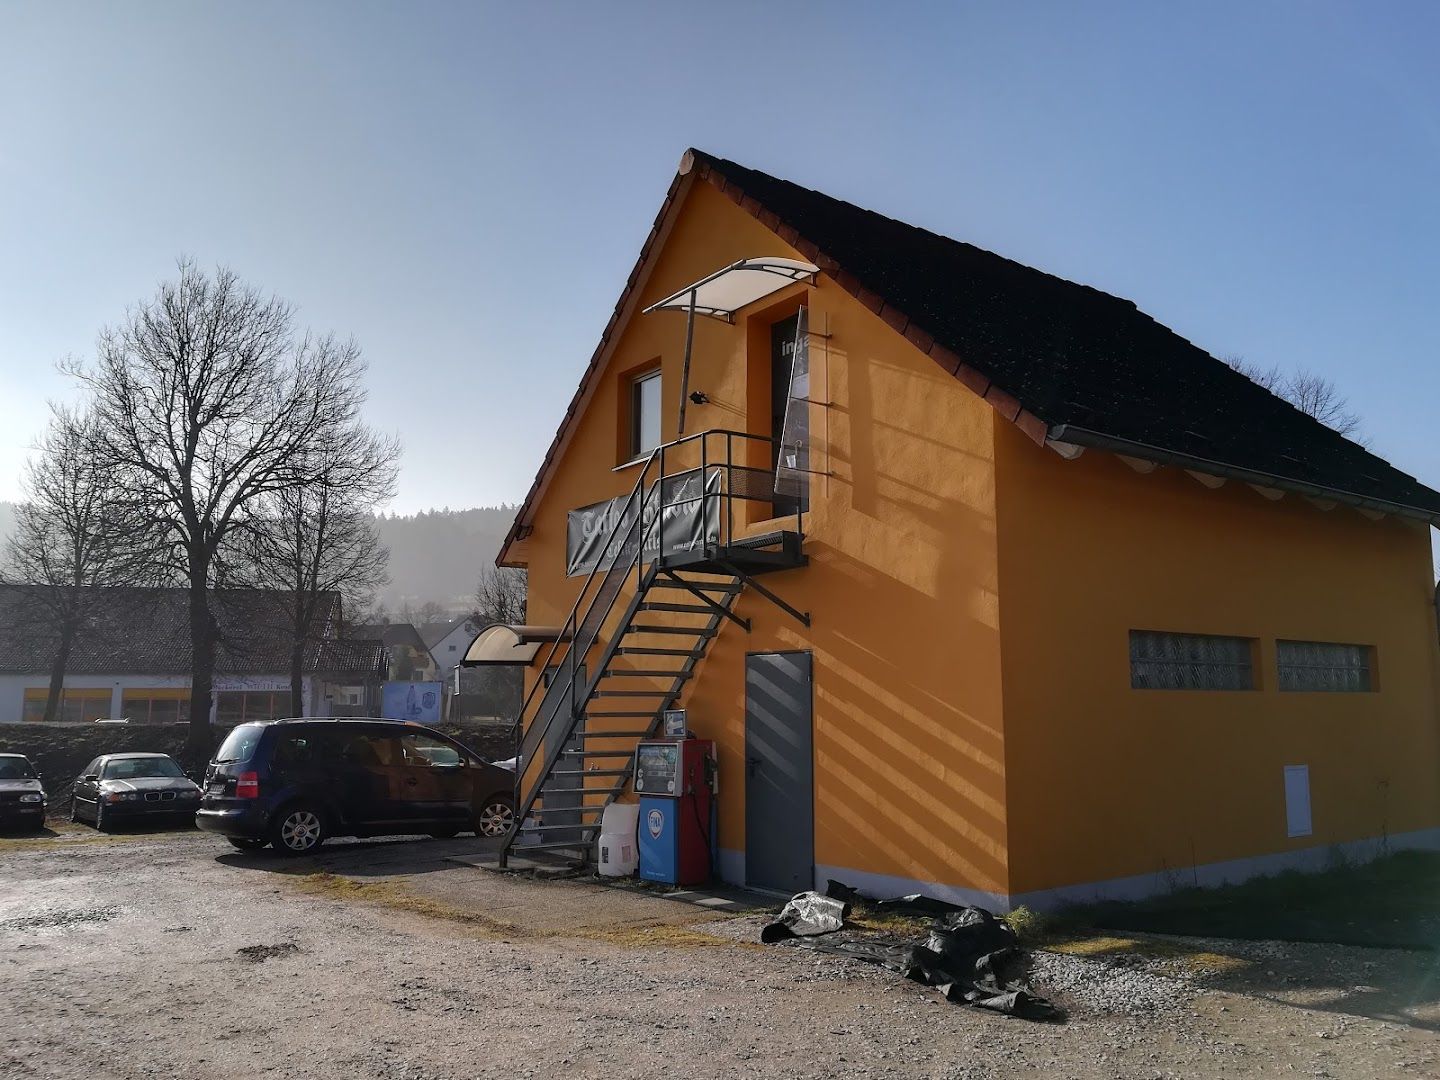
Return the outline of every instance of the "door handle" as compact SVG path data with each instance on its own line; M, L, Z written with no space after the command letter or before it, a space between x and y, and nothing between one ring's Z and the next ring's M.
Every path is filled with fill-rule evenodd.
M760 758L756 757L746 757L746 767L747 775L753 775L762 763Z
M407 786L414 786L417 784L417 780L413 777L410 777L405 780Z

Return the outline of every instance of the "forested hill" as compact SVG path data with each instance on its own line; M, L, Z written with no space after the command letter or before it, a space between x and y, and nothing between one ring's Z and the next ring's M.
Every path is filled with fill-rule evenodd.
M416 608L431 600L458 613L470 611L480 570L492 563L518 508L502 506L454 510L425 511L412 516L381 515L377 522L381 540L390 550L390 585L378 596L381 603L394 612L407 603Z
M491 565L517 508L501 506L458 510L442 509L410 515L381 515L376 521L381 538L390 550L390 583L376 599L392 613L407 605L416 609L431 601L457 613L470 611L479 574L483 566ZM14 524L14 504L0 502L0 546Z

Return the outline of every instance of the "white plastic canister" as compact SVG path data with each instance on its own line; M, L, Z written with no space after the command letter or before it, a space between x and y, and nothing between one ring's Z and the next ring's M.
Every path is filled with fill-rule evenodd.
M601 833L597 842L597 861L598 871L601 876L619 877L634 874L638 865L638 852L636 842L639 809L638 804L612 803L602 812Z

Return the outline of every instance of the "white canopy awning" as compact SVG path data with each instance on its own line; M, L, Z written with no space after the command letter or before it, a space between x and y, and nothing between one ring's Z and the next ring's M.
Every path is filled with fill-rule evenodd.
M762 257L742 260L713 273L644 309L645 314L660 310L689 311L693 297L695 313L731 322L736 311L779 290L796 281L813 281L819 267L807 262L779 257Z
M542 645L562 639L562 629L557 627L496 623L482 629L468 648L461 662L462 667L501 665L526 665L532 662Z

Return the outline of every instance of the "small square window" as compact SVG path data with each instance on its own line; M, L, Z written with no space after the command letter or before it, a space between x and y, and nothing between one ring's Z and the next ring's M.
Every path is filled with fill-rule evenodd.
M630 455L632 459L645 455L661 444L661 371L657 369L635 378L630 385Z

